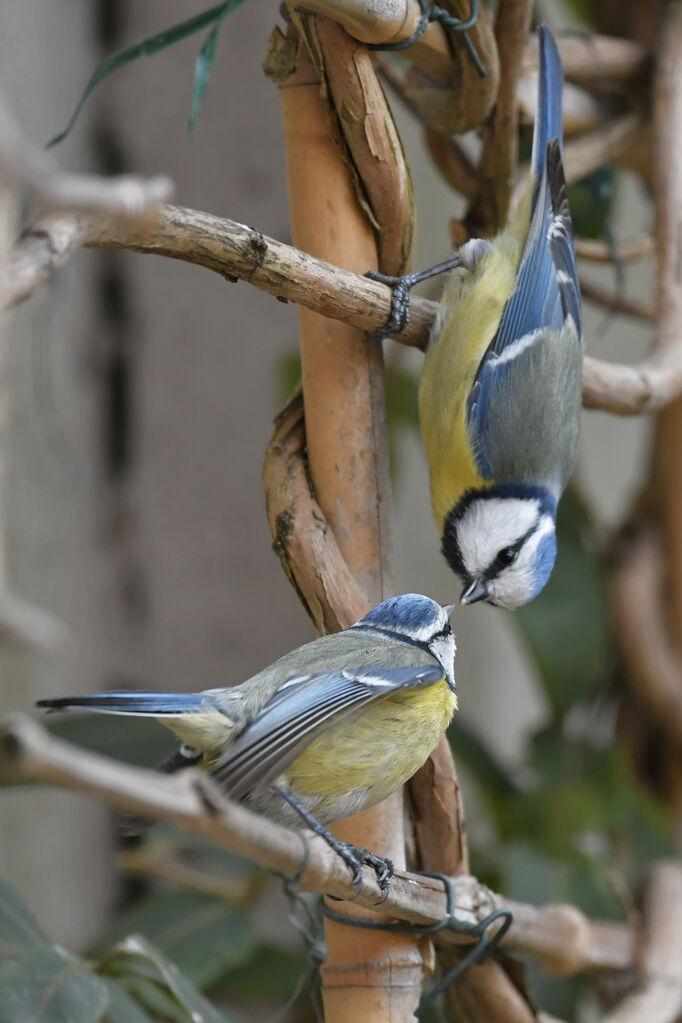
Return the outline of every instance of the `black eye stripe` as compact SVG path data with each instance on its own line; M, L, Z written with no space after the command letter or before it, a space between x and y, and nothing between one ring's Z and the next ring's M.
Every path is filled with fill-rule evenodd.
M502 557L502 552L499 552L484 574L484 579L489 580L493 579L502 571L515 562L509 561ZM535 532L539 524L539 517L536 522L519 540L503 549L504 551L513 550L517 554L530 536Z

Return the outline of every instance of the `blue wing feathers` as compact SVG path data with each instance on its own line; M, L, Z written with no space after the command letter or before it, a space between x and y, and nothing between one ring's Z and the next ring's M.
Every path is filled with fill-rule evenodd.
M316 736L325 724L337 722L341 717L378 699L386 698L398 690L432 684L443 678L441 666L427 664L387 669L383 666L369 665L350 672L341 671L307 678L282 691L260 713L212 769L211 774L232 798L241 799L257 786L270 784L300 753L306 741Z
M539 71L538 98L531 164L533 174L539 179L544 170L546 149L549 141L556 138L563 144L563 125L562 102L563 72L556 44L547 26L542 24L538 32L539 56Z
M79 709L100 712L139 715L164 715L185 713L199 708L206 703L206 697L200 693L195 694L119 691L98 693L89 695L39 700L37 706L50 710L62 710Z
M485 449L491 405L509 384L509 378L515 369L514 353L508 350L517 342L540 332L560 332L570 315L576 325L578 337L582 337L581 309L570 214L561 157L562 123L562 69L556 44L546 26L541 26L539 33L539 83L538 106L533 145L532 172L538 181L531 209L529 228L513 292L504 308L499 327L483 358L467 402L467 420L479 470L486 480L494 477L491 453Z

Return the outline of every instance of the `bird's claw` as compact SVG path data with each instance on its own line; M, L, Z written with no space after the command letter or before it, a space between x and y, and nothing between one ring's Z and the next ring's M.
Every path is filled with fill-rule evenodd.
M379 340L402 332L410 322L410 291L415 282L413 275L395 276L385 275L376 271L368 271L363 275L369 279L386 285L392 289L391 310L388 321L374 333L374 337Z
M366 865L374 870L381 893L382 894L376 905L383 903L387 897L390 889L390 881L395 869L391 860L379 856L366 849L361 849L347 843L339 841L334 846L336 852L340 855L351 871L352 881L355 886L355 891L348 901L352 901L358 897L362 888L362 868Z

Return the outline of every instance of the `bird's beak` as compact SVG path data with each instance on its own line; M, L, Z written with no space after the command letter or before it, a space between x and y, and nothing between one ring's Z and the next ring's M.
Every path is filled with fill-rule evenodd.
M489 594L487 583L483 580L479 579L475 579L463 590L460 600L461 605L469 605L488 598Z

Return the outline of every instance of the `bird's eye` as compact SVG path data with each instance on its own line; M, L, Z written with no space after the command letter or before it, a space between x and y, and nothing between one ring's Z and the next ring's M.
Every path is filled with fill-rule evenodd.
M518 549L512 546L510 546L499 551L497 559L502 565L507 566L511 565L516 559L518 555Z

